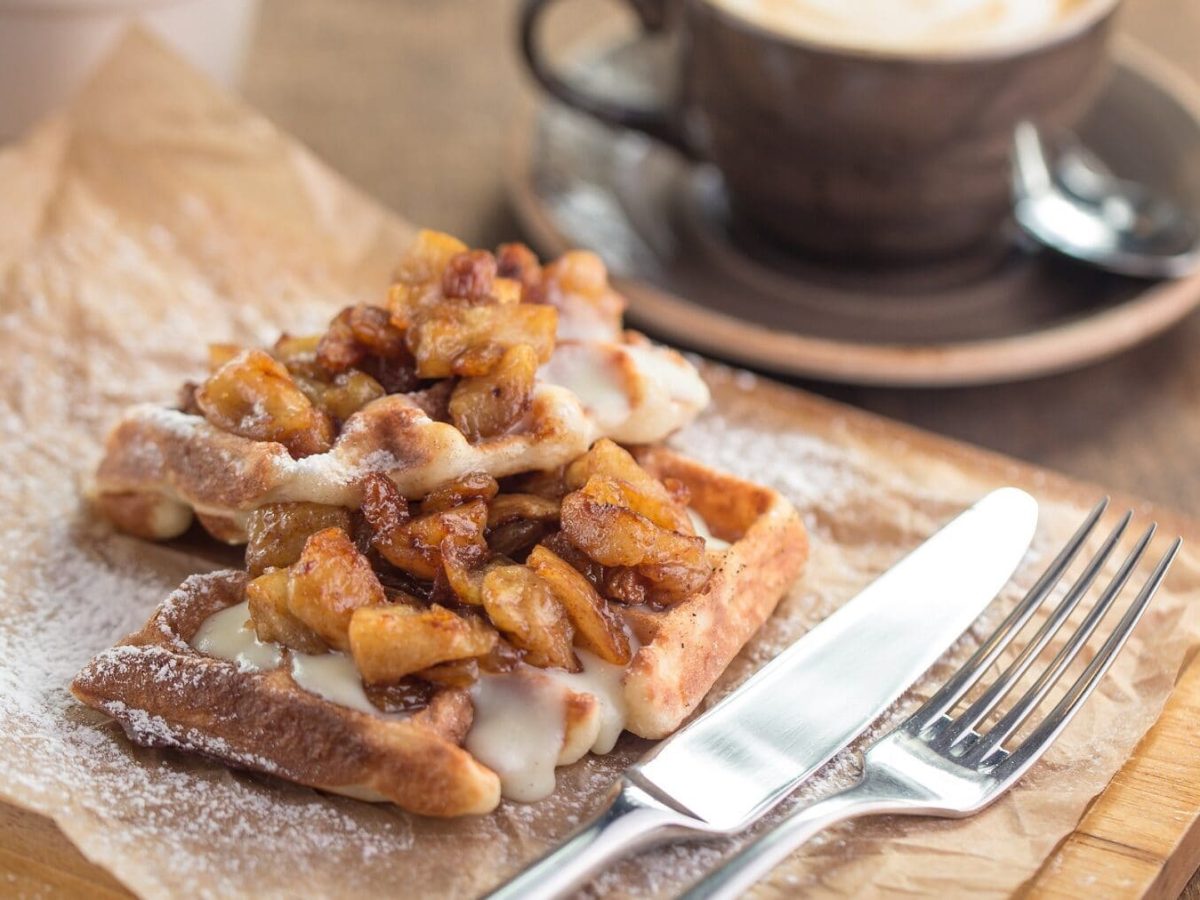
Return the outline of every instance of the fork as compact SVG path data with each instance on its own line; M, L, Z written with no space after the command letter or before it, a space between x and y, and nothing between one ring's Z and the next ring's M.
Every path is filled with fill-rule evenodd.
M964 665L909 718L865 750L861 777L854 785L794 812L684 894L686 900L737 897L809 838L837 822L870 815L899 814L962 818L976 813L999 798L1047 751L1107 672L1163 580L1183 541L1176 538L1091 661L1049 713L1011 750L1002 745L1021 728L1084 647L1122 591L1145 552L1155 532L1154 523L1147 528L1084 619L1025 693L988 729L979 728L1007 697L1080 603L1127 528L1133 513L1126 513L1043 624L996 680L957 716L950 714L987 672L1053 590L1107 507L1108 499L1102 500L1028 593Z

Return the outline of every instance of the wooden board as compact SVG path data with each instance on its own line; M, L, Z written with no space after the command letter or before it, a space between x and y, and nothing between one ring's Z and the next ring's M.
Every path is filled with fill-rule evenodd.
M1170 900L1181 895L1200 863L1200 754L1196 749L1200 734L1200 660L1194 660L1185 672L1158 722L1140 743L1137 751L1087 812L1079 825L1022 891L1022 896L1054 898L1148 898ZM0 895L102 899L133 896L104 870L88 862L49 819L0 802ZM1200 888L1187 893L1200 898Z
M1073 832L1054 851L1021 890L1018 896L1061 898L1175 898L1185 889L1200 861L1200 657L1190 659L1162 713L1128 761L1088 809ZM111 875L87 861L48 819L0 802L0 894L69 897L118 897L130 895ZM1038 481L1048 490L1070 484L1078 492L1092 489L1050 472L819 399L803 391L764 383L765 390L789 393L789 400L809 414L835 415L854 422L855 430L880 446L899 439L940 451L945 457L1002 472L1013 483L1030 487ZM1200 522L1157 508L1155 514L1165 532L1181 534L1187 542L1200 542ZM1114 497L1116 506L1134 505L1130 498Z
M1193 666L1159 724L1083 819L1076 833L1068 838L1026 890L1031 894L1056 892L1061 896L1116 896L1171 895L1197 861L1193 837L1200 801L1180 787L1200 782L1200 754L1192 750L1196 707L1200 704L1200 670ZM11 893L68 896L121 896L120 886L77 853L47 819L4 808L0 820L0 895ZM852 426L855 434L882 454L907 441L925 458L945 458L967 471L985 470L1012 482L1090 498L1100 491L976 449L965 447L842 407L833 406L804 393L764 384L760 388L774 392L770 396L796 404L796 415L811 424L820 422ZM1190 541L1200 541L1200 525L1170 514L1160 517L1166 531L1182 533Z
M1194 659L1181 677L1160 719L1141 741L1135 753L1089 809L1073 833L1060 845L1027 887L1029 895L1049 898L1098 897L1176 898L1184 888L1200 863L1200 706L1200 660Z

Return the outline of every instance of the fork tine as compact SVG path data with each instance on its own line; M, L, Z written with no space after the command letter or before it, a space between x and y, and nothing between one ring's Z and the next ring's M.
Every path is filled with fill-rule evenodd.
M964 739L978 723L986 718L1007 695L1076 608L1122 536L1133 514L1128 510L1110 534L1084 571L1031 641L988 689L935 738L935 745L943 749L949 748Z
M910 722L918 731L927 727L956 705L963 696L973 687L1051 593L1084 544L1108 506L1109 500L1106 496L1096 504L1074 534L1019 603L960 669L911 717Z
M1003 717L964 754L963 761L967 764L978 764L1013 734L1019 728L1058 681L1103 619L1124 588L1133 571L1142 558L1156 530L1156 526L1152 524L1143 534L1114 577L1083 621L1033 684Z
M1047 716L999 766L994 774L1006 780L1021 776L1040 757L1069 723L1106 673L1124 646L1162 582L1182 545L1182 538L1177 537L1161 558L1145 584L1116 627L1083 672Z

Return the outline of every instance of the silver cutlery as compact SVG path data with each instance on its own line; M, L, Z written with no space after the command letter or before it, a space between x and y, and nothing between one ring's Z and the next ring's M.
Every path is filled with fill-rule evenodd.
M1049 159L1044 141L1034 124L1023 121L1015 130L1013 144L1014 215L1021 228L1036 241L1060 253L1115 273L1150 278L1183 276L1200 268L1200 217L1143 185L1114 177L1078 144L1068 143L1053 161Z
M1158 562L1129 607L1086 667L1044 718L1011 748L1006 747L1081 652L1126 585L1154 535L1153 524L1143 534L1079 625L1020 698L993 725L981 727L1011 692L1080 603L1123 534L1132 514L1127 512L1047 619L990 686L956 715L952 712L991 668L1049 594L1103 511L1106 501L1100 504L1030 592L963 666L913 715L865 751L861 779L852 786L796 811L683 895L689 900L714 900L739 896L809 838L837 822L870 815L893 814L963 817L976 813L999 798L1047 751L1107 672L1160 585L1182 542L1177 538Z
M764 667L729 696L652 751L613 785L599 814L565 842L490 896L509 900L563 896L609 861L637 850L683 836L732 834L745 829L787 796L795 786L849 744L945 652L1008 581L1030 544L1037 522L1037 503L1015 487L994 491L952 521Z

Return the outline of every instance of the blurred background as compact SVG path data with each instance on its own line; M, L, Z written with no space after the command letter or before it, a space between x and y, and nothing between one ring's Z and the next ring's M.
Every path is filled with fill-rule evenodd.
M470 244L488 245L511 236L517 225L506 210L499 169L510 140L515 117L531 108L539 96L518 58L514 34L518 0L264 0L245 73L244 90L249 100L371 194L414 221L459 235ZM1121 13L1122 30L1152 47L1200 82L1200 0L1128 0ZM574 0L560 4L550 19L545 42L566 58L573 44L635 30L625 6L604 0Z
M491 245L519 231L505 201L503 161L520 116L530 111L538 96L517 55L513 31L518 0L264 0L243 83L248 100L366 191L416 223L450 231L473 244ZM1172 411L1200 408L1200 322L1194 316L1164 336L1108 362L1073 373L1014 385L934 390L895 390L803 383L804 387L914 424L1189 510L1200 509L1200 479L1185 476L1195 472L1193 448L1200 445L1200 416L1181 417ZM1129 0L1121 12L1121 29L1200 81L1200 0ZM600 0L574 0L553 12L545 43L564 55L582 41L634 28L621 6Z
M50 60L11 23L21 19L30 29L69 19L89 20L118 8L143 10L219 76L235 79L241 37L222 50L211 33L220 28L249 38L239 84L248 101L370 195L417 224L448 231L475 245L490 246L521 234L506 198L505 159L541 98L518 58L515 21L520 0L245 0L89 0L0 0L6 27L0 33L0 97L25 102L103 55L101 44L67 48ZM798 382L804 387L860 407L1187 510L1200 509L1200 483L1194 459L1200 433L1200 320L1194 315L1164 335L1111 360L1072 373L1009 385L945 389L891 389ZM1124 0L1118 30L1181 70L1200 91L1200 0ZM608 0L569 0L552 9L544 42L552 57L569 61L584 43L608 41L636 30L624 5ZM22 80L21 58L36 60L43 75ZM103 42L115 40L119 27L112 25Z

